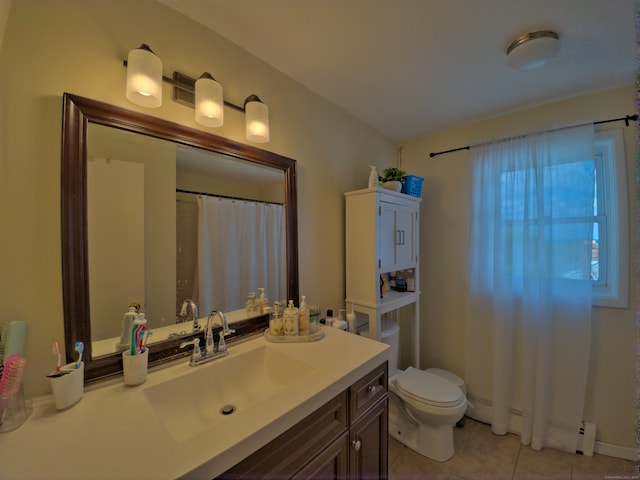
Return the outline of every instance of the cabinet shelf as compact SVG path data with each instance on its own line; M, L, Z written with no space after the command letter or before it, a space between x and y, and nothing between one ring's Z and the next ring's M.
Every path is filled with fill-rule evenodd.
M379 310L379 313L386 313L416 302L419 298L420 292L403 292L391 291L386 293L382 299L378 299L379 301L375 303L371 303L354 298L347 297L346 301L347 305L353 304L368 308Z

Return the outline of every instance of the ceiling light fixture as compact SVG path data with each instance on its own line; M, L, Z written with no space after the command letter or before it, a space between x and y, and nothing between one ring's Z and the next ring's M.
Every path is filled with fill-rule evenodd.
M512 68L522 70L529 70L541 67L551 61L558 54L560 47L559 36L556 32L548 30L542 30L529 33L520 37L511 43L507 49L506 53L507 57L507 65Z
M268 112L267 106L255 95L248 95L242 107L224 100L222 86L207 72L203 73L197 80L174 70L173 78L165 77L162 73L162 63L147 44L142 44L139 48L132 50L123 64L127 69L127 81L126 96L131 102L144 107L161 107L162 95L162 81L173 85L173 100L177 102L195 109L195 119L197 123L210 127L221 127L224 121L223 107L226 106L245 113L246 117L246 139L255 143L267 143L270 138Z

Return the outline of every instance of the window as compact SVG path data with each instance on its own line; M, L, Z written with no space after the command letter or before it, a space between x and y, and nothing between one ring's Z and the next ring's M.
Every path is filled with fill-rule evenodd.
M500 178L501 217L512 238L522 238L522 228L530 229L530 238L542 236L548 240L553 238L554 249L551 274L556 277L571 279L592 279L592 304L597 306L628 307L628 276L629 272L627 214L627 196L623 136L620 129L596 133L593 159L555 164L545 167L539 176L531 169L503 171ZM527 276L529 270L538 268L522 263L522 245L515 241L512 247L517 252L510 251L504 258L503 267L519 276ZM544 185L541 197L531 197L528 192L536 192L535 182ZM586 254L591 257L590 270L585 272L585 258ZM583 239L591 230L591 241L585 245ZM524 219L539 219L532 222Z
M598 306L621 307L628 307L629 257L628 234L628 202L623 134L620 129L596 132L595 150L594 221L592 248L592 266L591 273L593 284L593 304Z
M501 217L512 232L511 237L524 227L524 219L540 218L540 222L526 223L527 228L536 230L533 237L541 235L548 241L553 241L555 246L552 275L569 279L591 279L593 286L592 305L612 307L628 307L628 277L629 273L627 215L627 191L626 187L624 146L620 129L596 133L594 159L546 166L538 178L533 170L513 170L502 173L500 181L501 195ZM527 273L527 265L511 263L523 259L522 253L505 256L504 265L509 271ZM539 203L527 200L527 195L517 193L533 190L537 181L544 185L544 191ZM577 237L579 224L592 231L590 245L584 245L584 236ZM583 269L585 255L591 255L590 272ZM522 248L516 243L514 248Z

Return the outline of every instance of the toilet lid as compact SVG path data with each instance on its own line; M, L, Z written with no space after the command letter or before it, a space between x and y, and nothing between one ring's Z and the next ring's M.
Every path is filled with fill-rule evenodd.
M458 406L465 397L459 387L447 380L435 374L410 367L397 377L396 382L396 386L407 396L418 402L435 406L446 407Z

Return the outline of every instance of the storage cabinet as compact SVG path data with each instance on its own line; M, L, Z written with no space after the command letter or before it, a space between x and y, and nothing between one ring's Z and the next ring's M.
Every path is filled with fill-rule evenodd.
M385 479L388 473L388 446L387 435L388 415L387 364L384 363L366 375L300 422L259 450L218 477L220 479L293 479L297 480L310 479Z
M380 339L380 318L382 314L410 305L413 310L413 364L419 368L419 301L420 297L419 278L419 198L383 189L365 189L346 193L346 241L346 301L348 309L352 304L354 312L367 315L369 333L375 338ZM390 290L381 295L381 275L404 270L413 270L414 284L414 291L401 292Z

